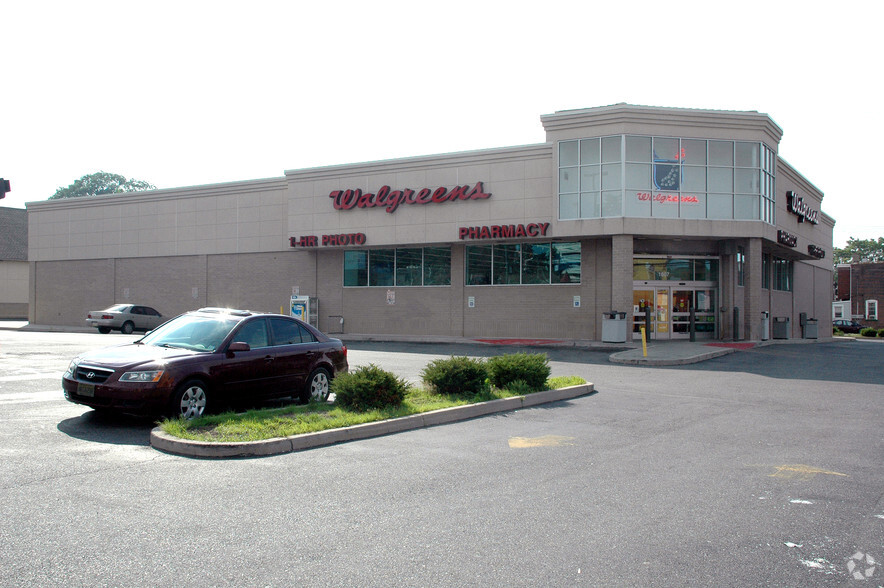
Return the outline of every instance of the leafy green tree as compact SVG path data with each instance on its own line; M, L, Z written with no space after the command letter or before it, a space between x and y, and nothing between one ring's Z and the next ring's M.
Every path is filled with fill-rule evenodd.
M65 188L60 187L49 199L57 199L99 195L104 194L132 192L156 189L154 185L141 180L129 179L121 175L101 171L96 173L85 175Z
M859 261L884 262L884 236L877 239L856 239L851 236L844 248L834 248L833 255L833 261L836 265L843 263L850 263L855 255L859 257Z

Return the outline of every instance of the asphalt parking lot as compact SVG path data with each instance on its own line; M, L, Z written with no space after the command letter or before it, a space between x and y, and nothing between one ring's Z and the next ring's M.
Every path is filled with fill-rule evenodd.
M151 422L104 416L62 400L59 375L76 351L126 340L122 335L0 332L0 442L2 495L0 585L288 586L540 585L561 586L775 586L882 585L884 553L884 388L880 376L884 345L857 341L763 347L687 366L643 367L611 364L606 353L574 349L547 349L554 375L579 375L596 384L593 396L432 428L260 459L202 460L163 454L147 445ZM351 344L350 365L374 362L412 380L432 357L495 353L490 346Z

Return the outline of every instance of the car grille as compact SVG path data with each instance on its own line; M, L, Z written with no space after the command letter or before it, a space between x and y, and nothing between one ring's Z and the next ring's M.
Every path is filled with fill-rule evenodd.
M76 375L76 379L80 381L98 384L105 382L113 373L113 370L111 370L84 365L77 366Z

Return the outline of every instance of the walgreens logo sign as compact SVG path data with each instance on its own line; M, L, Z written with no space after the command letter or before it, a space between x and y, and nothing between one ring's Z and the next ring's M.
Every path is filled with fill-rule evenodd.
M438 204L457 201L487 199L492 195L484 191L483 182L478 182L473 186L469 185L457 186L453 188L441 187L433 189L425 188L416 191L411 189L392 190L390 186L382 186L376 193L364 192L360 189L333 190L329 195L336 210L350 210L356 208L383 208L389 213L395 212L400 205L415 205Z

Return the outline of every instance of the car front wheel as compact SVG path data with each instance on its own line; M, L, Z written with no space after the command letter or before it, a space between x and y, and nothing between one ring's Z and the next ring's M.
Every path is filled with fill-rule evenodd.
M207 387L201 380L189 380L180 386L173 397L171 409L172 417L180 417L188 420L196 418L205 414L208 406L208 396Z
M304 389L299 398L302 403L306 403L312 400L320 402L324 402L329 398L331 377L327 369L323 368L318 368L312 371L308 378Z

